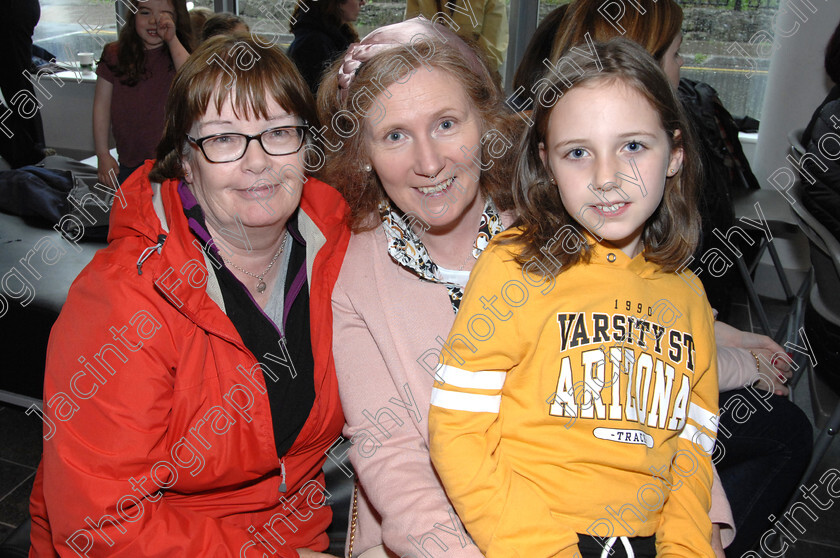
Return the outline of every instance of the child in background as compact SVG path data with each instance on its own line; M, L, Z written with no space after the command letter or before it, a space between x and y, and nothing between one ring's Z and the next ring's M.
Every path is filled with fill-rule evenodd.
M224 12L213 15L207 19L202 28L200 36L201 43L214 36L220 35L247 34L251 31L244 19L231 13Z
M93 127L95 148L98 161L98 178L103 184L112 185L109 175L113 170L121 183L147 159L153 158L164 127L164 107L169 88L176 71L188 58L191 41L191 24L184 0L131 0L128 16L117 41L106 45L97 71L98 77L94 96ZM116 161L109 153L109 132L112 128L120 162Z
M407 0L404 16L405 20L421 15L434 22L448 26L467 42L478 46L484 53L491 70L497 73L505 61L509 39L509 30L507 10L507 2L495 0Z
M495 238L476 264L448 341L430 403L430 454L445 488L466 528L487 558L628 556L713 557L709 516L711 468L718 409L713 315L697 278L677 271L698 243L699 219L695 206L696 160L682 108L662 71L643 49L625 39L572 50L564 74L548 72L531 117L534 121L523 141L514 190L519 218L515 227Z
M191 26L191 33L193 40L193 46L196 47L200 44L202 31L205 23L208 19L214 15L213 10L205 7L195 7L189 10L189 14Z

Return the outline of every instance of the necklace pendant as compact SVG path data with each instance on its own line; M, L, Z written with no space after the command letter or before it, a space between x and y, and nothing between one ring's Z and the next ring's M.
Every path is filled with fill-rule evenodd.
M265 282L261 280L257 286L256 289L258 293L263 293L266 289L266 284Z

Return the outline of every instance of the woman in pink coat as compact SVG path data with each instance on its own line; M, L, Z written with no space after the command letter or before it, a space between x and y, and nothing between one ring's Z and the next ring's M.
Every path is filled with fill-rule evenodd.
M482 59L452 32L418 18L377 30L349 50L325 78L319 90L319 110L323 122L330 123L324 143L328 153L326 173L349 202L353 236L333 295L335 360L347 423L343 434L354 442L347 454L333 453L332 458L351 461L360 479L349 537L353 557L382 545L395 555L480 557L450 505L429 460L427 414L434 373L442 343L452 325L469 271L491 237L512 223L508 172L518 118L508 113ZM352 122L363 123L350 135Z

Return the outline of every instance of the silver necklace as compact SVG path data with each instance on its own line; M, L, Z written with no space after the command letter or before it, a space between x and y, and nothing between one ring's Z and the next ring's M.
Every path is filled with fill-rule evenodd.
M273 257L267 268L259 275L252 273L238 266L228 259L227 258L223 258L226 264L228 264L246 275L256 278L259 282L257 285L256 289L258 293L263 293L266 289L267 286L263 278L267 275L279 257L283 252L285 247L287 234L287 229L283 235L279 249Z
M458 271L463 271L465 267L470 260L470 258L476 259L473 252L474 252L474 248L475 247L471 248L467 256L463 261L463 263L459 266Z

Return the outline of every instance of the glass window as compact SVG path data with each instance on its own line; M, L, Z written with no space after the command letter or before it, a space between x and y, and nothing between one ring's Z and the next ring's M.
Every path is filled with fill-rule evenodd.
M54 55L57 61L64 62L76 61L78 52L94 52L94 58L98 60L105 44L116 40L117 34L114 0L40 0L41 16L33 37L34 44Z
M289 21L296 4L296 0L239 0L239 15L244 18L253 31L261 34L270 35L281 32L280 46L285 49L291 43L293 36L289 31ZM366 1L355 24L355 28L360 37L364 37L368 33L378 27L402 21L405 11L406 1L386 2L375 1Z
M406 0L399 0L392 2L380 0L374 0L365 4L356 23L356 28L360 37L363 37L370 32L379 27L399 22L403 20L406 9Z
M541 22L546 15L550 12L557 8L561 5L569 3L569 0L541 0L539 6L538 18L538 22Z
M282 49L286 50L294 37L289 31L289 20L294 10L296 2L292 0L278 0L274 1L258 0L239 0L238 10L240 15L250 27L251 32L268 37L279 37L276 42Z
M736 116L748 115L756 118L760 116L772 48L773 34L773 19L779 7L779 0L675 0L683 7L684 16L682 28L684 35L681 50L684 62L681 73L682 77L707 83L716 89L729 112ZM568 0L540 0L539 22L549 13ZM627 9L633 9L631 3L623 2Z
M716 89L727 110L735 116L749 115L756 119L760 117L772 48L773 19L779 7L779 0L680 0L684 13L683 29L684 37L681 52L685 62L680 75L690 79L707 83Z

